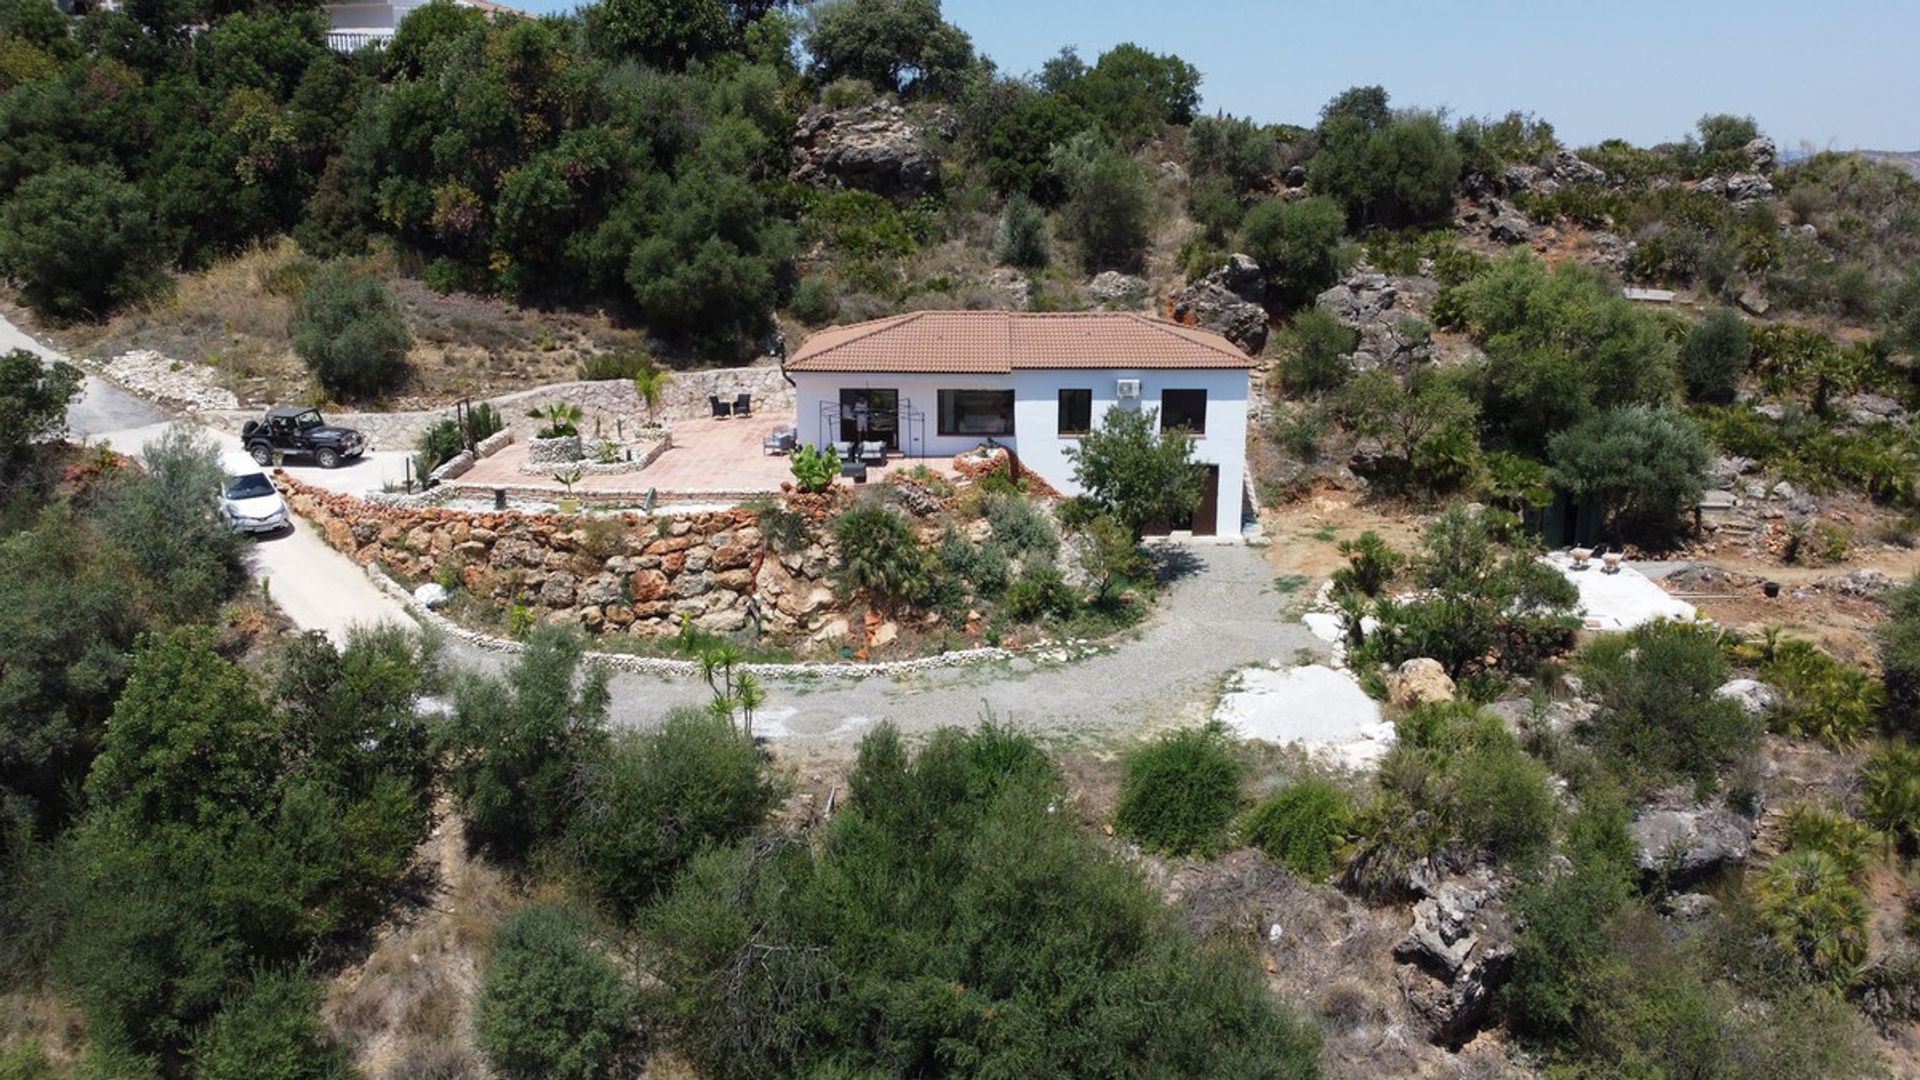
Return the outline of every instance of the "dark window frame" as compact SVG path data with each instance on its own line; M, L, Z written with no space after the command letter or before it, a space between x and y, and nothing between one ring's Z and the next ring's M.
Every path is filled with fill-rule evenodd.
M1167 430L1178 427L1183 428L1192 436L1202 436L1206 434L1207 393L1206 389L1188 388L1169 388L1161 390L1160 401L1160 424L1163 430ZM1197 423L1190 425L1170 422L1169 418L1172 414L1169 404L1169 397L1174 395L1196 396L1198 404ZM1182 417L1194 415L1191 410L1182 410Z
M1015 434L1017 405L1014 390L995 388L944 388L936 391L936 427L938 435L944 437L973 437L990 438L1011 437ZM948 395L983 394L1004 395L1007 404L1004 430L988 431L967 431L949 427L948 421L950 413L947 402Z
M1057 434L1064 436L1083 436L1091 433L1092 423L1092 390L1088 388L1070 388L1057 389L1057 413L1056 420ZM1081 404L1076 407L1086 419L1078 426L1070 426L1068 418L1068 395L1079 395L1082 399Z

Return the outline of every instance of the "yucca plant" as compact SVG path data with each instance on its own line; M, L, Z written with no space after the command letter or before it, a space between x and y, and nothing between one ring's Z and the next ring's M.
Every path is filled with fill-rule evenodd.
M564 401L553 401L542 407L530 410L527 414L529 418L542 421L543 425L536 435L540 438L555 438L579 435L579 425L585 416L581 407L573 403Z

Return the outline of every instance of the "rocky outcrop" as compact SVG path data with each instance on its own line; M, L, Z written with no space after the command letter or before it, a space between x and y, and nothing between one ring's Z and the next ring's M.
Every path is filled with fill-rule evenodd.
M1566 186L1578 184L1609 186L1613 181L1605 171L1567 151L1561 150L1543 164L1512 163L1491 174L1477 173L1467 179L1466 190L1470 196L1483 200L1529 192L1548 195Z
M1750 678L1738 678L1728 682L1716 690L1716 695L1734 701L1747 716L1757 718L1763 716L1779 704L1780 696L1777 690L1766 684Z
M1724 807L1689 804L1649 808L1640 812L1629 825L1629 832L1637 848L1637 862L1644 875L1665 882L1669 888L1681 888L1708 878L1733 865L1743 863L1751 853L1756 821Z
M1386 677L1388 701L1399 708L1410 709L1423 705L1452 701L1456 691L1455 684L1438 661L1428 658L1414 658L1406 661Z
M1538 231L1531 220L1507 203L1495 203L1492 218L1487 223L1487 234L1490 239L1498 243L1510 245L1530 244Z
M1363 371L1378 367L1403 370L1432 359L1433 351L1430 335L1424 322L1414 313L1401 306L1402 292L1385 274L1360 272L1320 294L1315 304L1359 332L1360 338L1351 362L1355 370Z
M196 414L237 409L238 401L234 393L216 383L217 376L213 368L202 364L178 363L154 350L133 350L113 357L103 365L103 375L141 397Z
M1243 254L1234 254L1226 263L1175 293L1171 299L1170 314L1174 320L1220 333L1250 355L1258 355L1266 346L1269 322L1264 305L1265 277L1257 262Z
M1458 1045L1487 1020L1496 991L1508 976L1515 950L1516 926L1504 900L1505 884L1490 871L1483 869L1441 882L1414 906L1412 928L1393 950L1401 962L1400 981L1409 1004L1427 1025L1429 1036L1435 1042Z
M1764 174L1757 173L1738 173L1725 176L1708 177L1696 185L1696 193L1719 195L1735 202L1741 202L1770 197L1774 192L1774 187Z
M913 198L937 187L941 173L938 159L926 144L927 129L899 105L886 100L839 110L815 105L800 117L790 150L790 179L815 186L860 188L892 198Z
M1743 149L1745 155L1753 172L1763 174L1771 174L1777 165L1778 155L1777 147L1772 139L1762 136L1749 141Z
M1146 297L1149 287L1148 282L1142 277L1109 270L1094 276L1086 286L1087 294L1106 307L1131 307L1137 305Z

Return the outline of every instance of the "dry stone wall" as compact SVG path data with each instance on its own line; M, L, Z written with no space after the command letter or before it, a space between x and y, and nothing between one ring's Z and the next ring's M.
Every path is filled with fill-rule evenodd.
M654 638L673 635L685 616L700 630L723 633L744 629L751 619L775 639L845 639L850 629L829 582L838 555L819 543L789 554L774 554L763 546L756 511L741 509L678 516L481 513L445 508L380 505L315 487L276 472L293 510L319 525L329 544L364 565L377 564L404 582L415 583L451 576L468 592L503 609L523 603L543 622L578 626L596 634Z

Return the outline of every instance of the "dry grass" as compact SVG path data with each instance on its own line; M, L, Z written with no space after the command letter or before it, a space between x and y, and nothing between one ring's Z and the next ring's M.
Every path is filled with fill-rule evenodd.
M463 820L443 804L439 824L418 855L424 871L438 885L425 903L396 915L365 961L336 975L331 983L324 1012L331 1030L352 1051L362 1075L372 1079L484 1077L487 1073L475 1048L471 1014L498 921L525 898L504 871L467 852Z

